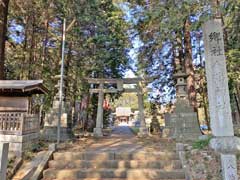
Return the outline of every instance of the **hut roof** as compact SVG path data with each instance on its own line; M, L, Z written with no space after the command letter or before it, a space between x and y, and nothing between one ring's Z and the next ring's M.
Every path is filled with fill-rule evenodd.
M26 95L39 94L43 94L48 93L48 89L43 85L43 80L0 80L0 95Z
M130 116L132 114L131 109L130 107L117 107L116 110L116 116Z

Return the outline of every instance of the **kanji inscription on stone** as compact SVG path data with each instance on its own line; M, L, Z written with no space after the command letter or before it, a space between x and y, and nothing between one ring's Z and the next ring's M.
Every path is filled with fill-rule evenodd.
M222 46L221 45L222 39L221 34L220 32L216 32L215 31L211 32L208 36L210 45L210 52L212 56L220 56L224 55L224 50Z
M236 157L235 155L225 154L221 154L222 171L224 179L229 180L238 180L237 171L236 161Z

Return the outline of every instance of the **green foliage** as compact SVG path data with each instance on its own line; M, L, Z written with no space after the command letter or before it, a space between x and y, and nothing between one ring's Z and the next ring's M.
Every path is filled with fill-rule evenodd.
M24 36L23 42L19 43L10 38L8 40L8 47L6 51L6 59L7 79L43 79L50 92L44 99L44 111L47 111L51 106L53 98L57 91L56 87L57 81L53 77L60 73L62 23L62 19L66 17L67 27L72 23L66 34L65 63L65 75L67 76L66 93L67 98L73 106L75 100L80 100L88 91L88 86L82 79L90 76L94 73L94 77L113 77L118 78L122 77L126 68L128 63L125 52L129 45L128 38L126 33L128 26L123 19L123 15L120 9L117 8L111 0L91 0L87 1L83 0L60 0L52 1L40 0L38 1L24 0L18 1L10 1L9 10L9 22L13 22L23 27L23 32L17 32L20 36ZM8 35L12 34L9 31Z
M9 158L7 167L8 169L12 169L15 161L16 160L16 156L12 156L14 157Z
M31 146L31 147L24 152L24 157L22 157L26 160L30 160L33 159L35 155L34 153L36 153L47 149L48 147L47 143L43 142L44 141L40 141L36 143L33 143Z
M211 138L211 137L206 138L208 139L203 140L199 140L193 143L192 147L195 149L203 149L209 145Z
M136 94L134 93L126 93L122 94L119 98L120 99L115 100L113 104L113 106L114 108L122 106L120 107L131 107L132 110L134 110L138 109L138 99Z
M237 155L236 153L237 160L240 160L240 153L238 153Z
M32 144L31 149L32 152L38 152L42 150L47 148L47 144L42 141L40 141L37 143Z
M109 126L109 117L112 112L111 110L104 110L103 117L103 126L104 128Z
M139 132L139 128L137 127L131 127L131 130L136 136Z
M67 26L73 22L66 35L65 66L65 74L67 77L66 93L67 99L71 101L72 107L76 99L79 100L88 92L89 87L82 79L88 77L94 74L95 77L106 77L121 78L129 64L125 51L130 46L127 33L130 25L123 20L123 12L113 3L126 2L121 0L57 0L53 1L41 0L36 1L28 0L19 0L17 1L10 1L8 21L10 27L12 22L23 27L23 32L16 32L16 35L20 35L24 36L23 42L18 43L9 37L11 33L9 30L6 46L6 58L5 63L7 79L43 79L50 92L44 99L44 111L48 110L57 91L55 87L57 83L53 76L59 74L60 67L61 51L62 18L66 18L67 22ZM193 0L183 1L131 0L132 6L138 4L144 7L144 11L136 15L144 17L134 28L138 29L142 40L146 46L139 54L139 71L145 73L145 69L150 63L152 59L152 55L162 48L165 42L170 41L173 45L178 40L180 45L183 45L185 22L190 16L196 15L200 17L199 20L191 24L190 30L195 30L200 29L202 23L208 19L212 15L209 9L210 1L205 1ZM231 0L222 1L220 9L223 17L225 34L227 60L229 76L229 85L231 95L236 94L240 95L236 89L240 82L240 42L240 1ZM93 106L88 111L95 115L97 102L97 97L94 95L92 99ZM133 99L132 108L137 109L135 99ZM145 106L149 107L149 103Z
M23 158L23 159L29 161L33 159L34 157L34 153L31 151L26 151L25 153L24 151Z
M236 82L240 82L240 68L239 64L240 60L239 62L240 56L240 50L238 49L232 49L227 52L227 65L229 74L228 74L231 79Z

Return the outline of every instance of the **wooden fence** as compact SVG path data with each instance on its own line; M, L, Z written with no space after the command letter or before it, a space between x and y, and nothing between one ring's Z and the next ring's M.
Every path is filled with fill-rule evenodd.
M20 135L27 134L31 133L38 132L40 127L39 126L39 119L37 115L33 115L21 112L0 112L0 134L13 135Z

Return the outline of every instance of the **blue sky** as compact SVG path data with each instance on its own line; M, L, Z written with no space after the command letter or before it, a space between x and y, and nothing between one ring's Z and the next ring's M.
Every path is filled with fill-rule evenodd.
M24 41L25 37L24 32L24 27L21 25L17 24L15 20L12 21L11 22L10 20L8 29L9 33L9 36L15 43L20 44Z

